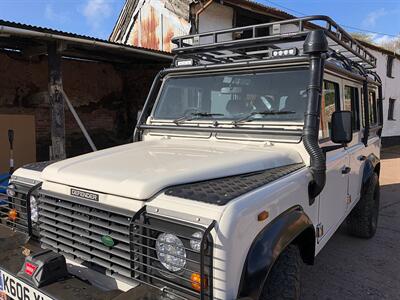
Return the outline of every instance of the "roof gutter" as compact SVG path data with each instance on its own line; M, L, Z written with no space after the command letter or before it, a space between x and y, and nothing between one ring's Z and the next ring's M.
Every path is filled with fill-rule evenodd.
M140 49L128 46L115 44L97 40L91 40L83 38L74 37L57 34L48 33L25 29L12 27L8 26L0 25L0 34L6 34L16 36L23 36L33 38L40 38L48 40L57 40L67 42L77 43L86 45L94 47L100 47L109 49L118 50L129 52L133 54L137 54L154 57L165 60L173 60L173 56L166 54L158 53L142 49Z

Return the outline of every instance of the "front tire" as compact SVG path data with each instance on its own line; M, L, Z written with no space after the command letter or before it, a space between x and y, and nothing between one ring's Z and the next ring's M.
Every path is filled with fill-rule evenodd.
M289 245L280 255L271 270L264 287L260 300L296 300L300 299L300 285L301 263L302 263L299 248L295 245Z
M379 210L380 196L379 177L375 172L372 176L365 193L353 209L349 215L347 219L347 229L348 233L354 236L367 239L371 238L375 235L377 227L378 222Z

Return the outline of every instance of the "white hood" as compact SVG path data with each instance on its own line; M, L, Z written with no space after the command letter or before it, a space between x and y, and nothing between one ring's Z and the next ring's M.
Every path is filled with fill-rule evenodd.
M55 163L46 168L41 175L44 180L108 194L112 194L140 200L148 199L161 190L169 186L240 174L302 162L300 155L295 151L291 151L274 146L265 145L241 144L237 143L205 140L175 140L164 139L155 141L133 143L80 156Z

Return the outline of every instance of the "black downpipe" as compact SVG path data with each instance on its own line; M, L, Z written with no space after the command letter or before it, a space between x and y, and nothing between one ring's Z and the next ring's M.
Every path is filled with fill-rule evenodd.
M379 126L381 127L383 126L383 93L382 84L380 84L378 88L378 100L379 118ZM379 132L378 135L381 136L382 132L382 127Z
M364 110L364 129L363 142L366 148L367 144L368 146L369 131L370 127L369 118L369 104L368 106L369 98L367 77L363 85L363 94L364 102L363 100Z
M302 139L306 150L310 156L310 168L313 178L309 185L309 191L310 203L313 203L315 198L322 192L326 182L326 158L324 153L319 146L319 131L321 104L321 95L322 89L325 54L328 50L328 43L323 29L309 32L304 44L304 53L310 55L310 80L308 88L308 103L305 115L305 120Z

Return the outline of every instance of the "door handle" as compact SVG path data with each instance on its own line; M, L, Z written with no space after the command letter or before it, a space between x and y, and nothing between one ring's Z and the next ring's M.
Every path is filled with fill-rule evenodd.
M360 161L364 161L368 158L366 156L362 155L360 155L357 159Z
M347 167L345 167L341 170L342 174L347 174L351 172L351 168L346 166Z

